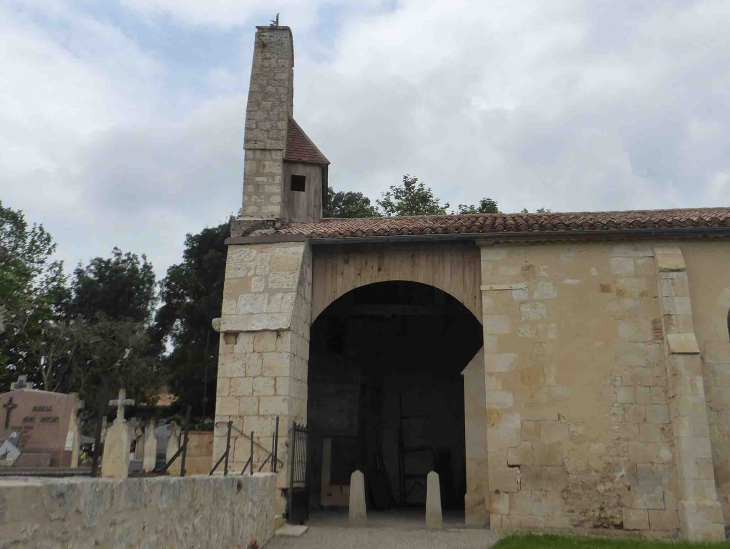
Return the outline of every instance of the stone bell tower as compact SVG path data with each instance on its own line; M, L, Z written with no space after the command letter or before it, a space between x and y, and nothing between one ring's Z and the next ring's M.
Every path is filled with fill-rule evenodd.
M256 34L245 126L244 146L245 156L242 216L233 225L234 237L272 229L278 224L289 221L317 221L322 218L323 200L327 192L327 176L329 162L293 119L293 76L294 58L292 33L288 26L258 26Z

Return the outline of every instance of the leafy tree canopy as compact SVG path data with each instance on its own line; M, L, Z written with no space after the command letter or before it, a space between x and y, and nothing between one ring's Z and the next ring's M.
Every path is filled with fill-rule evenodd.
M363 218L385 216L448 215L449 202L441 205L440 199L434 197L432 189L426 186L415 177L405 174L403 178L401 185L395 185L382 195L382 200L376 200L377 207L372 206L369 198L358 192L335 192L332 187L328 187L328 202L324 210L324 217L345 218ZM450 212L460 214L501 213L497 201L485 196L476 204L458 204L458 212ZM534 213L550 213L550 209L540 208ZM525 209L521 213L530 213Z
M96 257L85 267L77 266L72 283L73 296L72 311L75 316L81 315L90 320L94 320L99 314L103 314L109 319L124 319L144 323L150 319L156 298L155 291L155 277L152 265L143 254L141 259L136 255L129 252L125 254L119 249L114 247L111 258Z
M498 208L498 205L496 201L490 198L482 198L477 206L473 205L467 205L459 204L458 209L458 214L467 214L490 213L501 213Z
M335 192L333 188L329 186L328 191L327 204L324 210L324 217L329 218L360 218L379 217L380 215L376 207L372 206L369 198L365 197L361 192Z
M0 201L0 318L0 367L0 391L7 390L11 381L21 374L26 374L34 381L38 380L37 371L43 348L49 337L49 332L55 320L60 317L69 297L62 262L51 260L56 247L50 234L40 225L29 226L22 211L6 207Z
M391 186L389 191L383 194L382 200L375 201L387 217L396 216L441 215L447 215L448 203L441 205L439 199L434 197L433 192L415 177L405 174L401 186Z
M219 340L220 336L212 328L211 320L220 316L224 282L227 247L224 242L230 235L230 225L226 222L216 227L206 228L196 235L186 235L183 262L169 268L166 276L160 283L161 306L157 313L152 330L154 341L172 344L172 351L162 359L169 388L178 398L177 404L181 406L192 405L194 411L212 415L214 406Z
M551 213L552 210L547 208L542 207L537 209L533 213L543 214L544 213ZM520 212L523 213L531 213L527 208L525 208Z

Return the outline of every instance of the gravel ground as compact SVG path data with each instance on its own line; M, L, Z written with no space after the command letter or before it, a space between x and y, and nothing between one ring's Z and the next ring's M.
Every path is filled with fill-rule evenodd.
M362 548L397 549L485 549L493 546L500 537L496 532L482 529L448 528L442 531L430 531L422 527L387 526L380 524L362 528L351 528L338 524L321 524L311 524L308 531L300 537L276 536L266 544L265 549L358 549Z

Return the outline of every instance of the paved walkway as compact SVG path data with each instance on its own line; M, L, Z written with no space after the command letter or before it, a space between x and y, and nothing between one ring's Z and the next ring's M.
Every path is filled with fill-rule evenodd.
M485 549L493 546L499 540L499 535L493 531L482 529L468 529L445 516L446 529L442 531L430 531L425 528L425 520L423 516L383 514L379 516L369 513L370 525L362 528L348 528L346 515L315 516L308 522L309 530L299 538L276 536L266 544L265 549L367 549L371 548L384 549Z

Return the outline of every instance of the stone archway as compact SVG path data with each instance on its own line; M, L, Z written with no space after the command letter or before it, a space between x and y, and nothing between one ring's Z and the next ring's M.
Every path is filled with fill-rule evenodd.
M480 430L464 418L484 414L484 383L481 324L465 305L444 291L430 285L407 281L386 281L361 286L337 298L317 316L311 327L308 381L308 425L314 436L310 445L312 501L315 506L347 506L349 476L355 468L365 471L370 508L386 508L392 506L417 507L425 503L425 474L435 469L441 476L444 509L463 510L468 477L474 477L474 462L467 463L476 451L486 454L485 417ZM465 394L464 383L471 383Z

